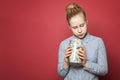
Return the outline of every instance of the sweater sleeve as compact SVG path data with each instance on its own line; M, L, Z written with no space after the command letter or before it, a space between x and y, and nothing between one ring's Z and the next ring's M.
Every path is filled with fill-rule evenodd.
M62 41L59 47L58 58L58 72L59 76L64 77L67 75L69 68L69 67L65 69L63 66L64 62L64 58L65 46L63 43Z
M87 60L88 65L87 68L84 69L94 74L103 76L104 75L108 73L108 68L107 61L106 50L102 39L101 38L99 42L98 45L99 43L98 52L98 59L97 63L92 62L88 61Z

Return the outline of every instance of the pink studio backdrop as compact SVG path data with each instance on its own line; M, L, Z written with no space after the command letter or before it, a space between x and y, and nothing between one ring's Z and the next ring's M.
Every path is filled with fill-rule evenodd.
M68 26L65 17L65 6L70 2L75 2L81 5L85 10L87 14L89 24L88 25L88 29L89 33L90 33L97 36L102 37L105 43L107 51L109 69L109 73L104 77L100 77L100 80L119 80L120 76L120 60L119 62L120 56L120 36L119 38L120 30L120 23L119 18L120 20L120 1L118 0L1 0L0 3L0 80L64 80L58 76L57 71L58 50L59 44L62 40L72 35L71 31L68 28Z

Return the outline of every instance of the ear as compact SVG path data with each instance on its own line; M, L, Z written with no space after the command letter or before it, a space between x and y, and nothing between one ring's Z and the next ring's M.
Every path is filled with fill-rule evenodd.
M86 20L86 24L88 27L88 20Z
M87 25L88 24L88 20L86 20Z

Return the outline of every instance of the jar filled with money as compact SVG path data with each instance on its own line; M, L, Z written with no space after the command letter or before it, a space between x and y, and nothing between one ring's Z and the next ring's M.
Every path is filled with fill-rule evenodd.
M72 49L72 53L70 57L69 58L70 65L77 66L81 66L81 60L78 55L78 49L80 49L80 47L84 46L82 45L82 41L79 39L75 39L70 41L70 46Z

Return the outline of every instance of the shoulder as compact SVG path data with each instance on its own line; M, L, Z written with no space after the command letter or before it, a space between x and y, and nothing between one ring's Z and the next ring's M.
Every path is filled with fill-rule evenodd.
M90 40L97 41L102 41L104 40L100 37L92 35L90 35Z
M90 36L90 42L94 43L92 44L100 45L104 45L104 42L102 38L97 36L91 35Z

